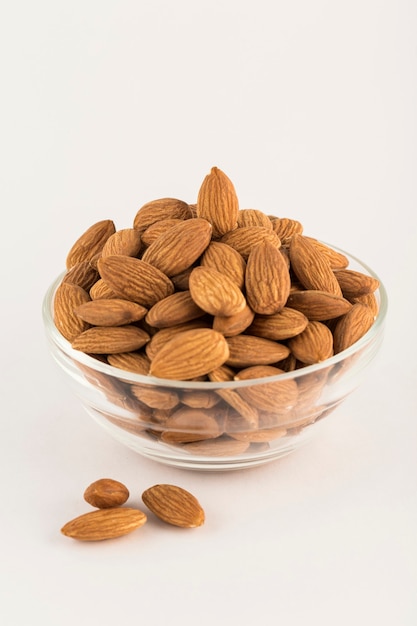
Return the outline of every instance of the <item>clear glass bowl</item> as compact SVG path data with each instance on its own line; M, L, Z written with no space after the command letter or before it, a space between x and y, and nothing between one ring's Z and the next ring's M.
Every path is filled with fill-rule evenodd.
M343 250L339 250L349 259L349 267L378 278L380 286L376 293L379 309L375 322L368 332L350 348L320 363L268 378L216 383L212 382L190 382L167 380L127 372L74 349L55 327L53 319L53 302L55 292L65 273L60 275L48 289L43 302L43 320L52 355L62 370L71 389L77 395L87 412L114 438L143 456L168 465L195 470L224 470L245 468L273 461L289 453L308 441L320 420L331 413L366 377L368 368L380 348L387 311L387 297L385 289L377 275L365 264ZM255 414L247 409L248 405L256 408Z

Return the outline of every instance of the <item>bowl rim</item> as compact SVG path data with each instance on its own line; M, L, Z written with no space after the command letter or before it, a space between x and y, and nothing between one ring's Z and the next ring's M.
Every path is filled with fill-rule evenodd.
M378 313L372 326L360 339L347 349L319 363L305 366L299 369L271 376L259 378L218 382L206 381L186 381L160 378L135 373L115 367L99 360L87 354L72 348L70 342L59 332L54 323L53 316L53 299L56 290L68 270L62 271L48 287L42 302L42 316L46 334L60 350L75 361L94 370L122 380L127 383L194 390L235 389L243 387L289 380L296 380L305 376L318 373L341 362L360 351L376 337L383 328L388 313L388 296L383 282L373 269L354 255L326 242L321 242L336 251L346 256L360 266L367 273L379 281L379 286L375 293L379 301L379 308Z

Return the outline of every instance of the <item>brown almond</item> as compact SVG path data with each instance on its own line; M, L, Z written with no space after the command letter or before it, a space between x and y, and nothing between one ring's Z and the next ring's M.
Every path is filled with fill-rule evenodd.
M68 282L82 287L85 291L89 292L90 290L99 278L98 270L92 266L89 261L83 261L72 266L70 270L66 272L65 276L63 277L62 282Z
M197 499L188 491L180 487L169 484L158 484L149 488L142 493L142 500L152 513L165 522L179 527L188 528L199 527L204 523L205 519L204 511Z
M159 198L146 203L138 210L135 216L133 225L141 234L151 225L162 220L169 219L178 219L183 220L190 219L192 215L191 209L187 203L181 200L173 198Z
M123 507L117 507L97 510L89 512L78 517L65 524L61 529L61 533L68 537L84 541L98 541L115 538L125 535L144 525L147 520L147 515L138 509Z
M68 253L65 266L69 269L81 262L88 261L101 252L107 240L115 231L115 226L113 220L101 220L88 228L75 242Z
M173 293L174 287L172 283L166 275L157 268L140 259L122 255L115 255L102 258L98 261L98 269L101 276L110 289L116 293L119 297L127 300L131 300L148 308L161 299Z
M135 397L146 405L152 408L169 410L174 408L180 403L179 394L173 389L137 384L131 384L131 391Z
M150 360L153 360L156 354L160 349L164 345L175 336L183 331L201 328L211 328L213 324L204 318L200 318L181 324L176 325L171 327L167 327L159 330L154 334L153 334L149 343L145 347L146 354Z
M348 258L343 253L336 250L332 248L326 244L314 238L306 236L306 239L313 244L313 245L318 251L321 254L327 259L330 265L333 270L345 268L348 266L349 262Z
M333 337L329 328L321 322L317 321L311 321L303 331L295 337L289 339L288 346L296 359L307 365L318 363L325 360L333 355Z
M277 235L281 241L283 246L289 245L291 239L294 234L303 234L303 228L302 224L298 221L290 218L286 218L272 217L271 220L272 227L274 231Z
M198 193L197 204L197 216L206 220L213 226L213 236L217 238L230 231L236 228L239 208L239 204L235 189L231 181L226 174L216 167L213 167L202 183Z
M164 424L164 429L161 435L161 439L166 443L186 443L215 438L221 435L223 431L219 422L217 409L198 408L183 406L176 409L168 418Z
M345 315L338 320L334 330L334 350L336 354L348 348L365 335L367 331L371 328L374 322L374 315L371 308L359 303L355 303Z
M115 298L111 299L106 299L92 300L84 303L76 307L75 312L80 318L92 325L97 326L116 326L128 324L141 320L146 315L148 310L144 307L132 301Z
M258 410L273 411L277 413L288 412L296 405L298 393L297 383L290 378L289 380L275 380L271 382L260 383L238 388L238 393L250 404L256 406ZM238 381L275 376L286 373L279 368L268 365L264 366L254 366L240 370L236 375L234 379Z
M151 244L168 230L174 226L178 225L182 220L173 218L171 219L166 219L160 220L152 224L142 233L141 238L142 243L146 246L150 246Z
M194 301L189 291L180 291L170 295L153 305L146 316L146 322L151 326L159 328L164 328L185 323L203 316L206 313Z
M75 314L75 309L82 304L90 301L90 296L82 287L68 282L62 282L58 287L55 293L54 300L54 321L55 325L61 334L70 342L83 332L88 329L90 325Z
M274 231L268 228L260 226L253 226L251 227L242 227L230 232L228 232L222 237L220 241L230 246L239 252L246 261L253 247L264 241L268 241L278 248L281 248L281 241Z
M84 492L84 500L96 508L102 509L120 506L124 504L128 499L130 494L126 486L122 483L113 479L103 478L95 481L88 486Z
M110 256L119 254L134 257L138 256L141 249L141 238L138 230L131 228L125 228L117 231L108 238L101 252L101 256Z
M248 257L245 277L246 297L250 307L256 314L268 315L276 313L283 308L289 296L291 283L290 275L286 261L278 248L267 240L253 247Z
M272 231L272 223L270 219L266 214L261 211L257 209L241 209L238 213L238 227L242 227L261 226L266 228Z
M147 375L149 373L150 361L146 355L140 352L122 352L124 353L110 354L107 356L107 360L111 366L130 372L143 375Z
M289 296L287 302L287 306L296 310L302 313L311 321L323 321L333 319L345 314L351 307L351 303L343 297L326 292L317 290L304 290L300 291L293 291Z
M149 341L150 337L144 330L132 325L124 325L126 326L108 327L93 327L86 330L77 336L72 342L72 347L77 350L90 354L111 354L129 352L139 349Z
M345 298L353 298L369 294L375 292L379 286L379 281L375 278L369 275L367 275L361 272L349 269L343 269L335 271L335 275Z
M214 391L231 407L235 410L237 414L244 421L244 428L256 428L258 424L258 412L256 408L248 403L246 400L233 389L227 388L219 388ZM225 382L232 381L234 378L235 372L229 367L224 365L210 371L208 375L211 382Z
M324 291L338 296L342 296L342 291L326 256L320 252L314 244L309 239L302 235L294 234L291 240L289 250L291 266L292 269L305 289Z
M299 334L305 329L308 323L308 318L301 312L289 307L285 307L277 313L270 315L256 315L252 323L247 330L248 334L276 341L281 341Z
M189 285L191 296L195 303L203 310L211 315L230 316L240 312L246 307L246 300L238 286L230 279L225 275L209 267L198 266L194 268L190 275Z
M109 288L110 287L105 283L103 279L99 278L91 288L89 294L92 300L116 298L119 296Z
M187 452L204 456L219 457L238 456L236 455L243 454L250 446L250 441L239 441L226 436L222 436L215 439L211 439L184 444L183 449Z
M245 279L246 262L240 254L233 248L227 244L216 241L212 241L206 249L200 261L200 265L214 269L221 273L226 275L242 289L244 285Z
M169 229L152 243L145 251L141 259L150 264L168 276L174 276L182 272L191 266L200 256L208 246L211 238L212 231L212 227L210 223L203 219L197 218L183 221Z
M226 339L219 333L209 328L199 328L178 333L159 349L151 363L150 375L162 378L180 380L188 380L207 373L225 363L229 355L229 349Z
M239 368L243 368L255 365L266 365L276 363L287 357L290 351L288 347L275 341L250 335L242 334L237 336L227 338L227 342L229 347L229 356L225 363L229 366Z
M213 319L213 329L221 333L226 337L229 337L237 335L245 331L250 326L254 319L254 313L250 307L247 304L242 310L235 314L230 316L224 316L216 315Z

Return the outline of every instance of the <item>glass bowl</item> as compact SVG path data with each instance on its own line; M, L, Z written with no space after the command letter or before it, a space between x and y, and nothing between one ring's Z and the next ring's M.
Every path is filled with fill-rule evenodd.
M247 380L220 382L198 382L167 380L128 372L110 365L103 360L73 349L68 341L58 331L53 320L53 302L55 292L65 273L60 274L47 291L43 303L43 321L52 356L62 371L70 387L79 399L87 412L114 438L145 457L161 463L186 469L201 470L223 470L247 468L276 460L303 445L317 429L316 425L327 416L353 391L364 381L369 367L381 345L387 310L387 296L384 286L376 274L362 262L350 254L331 246L349 258L349 267L379 279L380 287L375 293L379 308L374 324L364 336L349 348L324 361L276 376Z

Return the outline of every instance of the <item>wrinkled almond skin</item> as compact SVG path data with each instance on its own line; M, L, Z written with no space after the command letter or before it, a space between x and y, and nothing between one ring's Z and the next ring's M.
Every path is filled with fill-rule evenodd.
M240 209L238 215L238 227L242 227L261 226L266 228L272 231L272 223L270 219L266 214L259 210L255 209Z
M371 308L360 303L356 303L352 307L349 312L338 321L334 330L334 350L336 354L348 348L355 343L370 329L374 322L374 316Z
M297 277L305 289L324 291L338 296L342 296L342 291L327 258L325 258L311 241L303 235L295 234L291 239L289 250L291 266Z
M217 241L212 241L206 249L201 259L200 264L204 267L208 267L226 275L230 279L237 284L239 288L243 288L245 280L246 263L243 258L235 249L228 245Z
M172 283L166 275L158 269L143 260L123 255L112 255L112 256L101 258L97 264L100 275L109 288L121 298L134 301L145 307L149 308L159 300L173 293L174 287Z
M101 256L110 256L119 254L134 257L138 256L141 249L141 238L138 230L131 228L129 229L124 229L117 231L108 238L101 252Z
M210 172L205 178L199 190L198 194L196 211L198 217L205 219L213 225L213 236L218 238L237 227L237 223L239 208L239 204L235 189L231 181L226 174L216 167L213 167Z
M343 294L345 298L354 298L373 293L379 288L379 281L373 277L360 272L348 269L343 269L335 271L335 275L341 288Z
M140 233L144 232L151 225L159 221L167 219L177 219L184 220L189 219L193 216L190 208L188 204L181 200L173 198L161 198L146 203L138 210L135 216L133 225Z
M287 264L280 250L274 245L267 240L253 247L249 255L247 262L245 282L246 290L246 296L249 306L256 314L269 315L279 312L285 306L290 292L291 282L290 275Z
M77 336L72 343L73 348L89 354L112 354L128 352L140 349L149 341L150 337L144 330L132 325L125 325L116 327L92 327Z
M64 275L62 282L68 282L82 287L85 291L89 292L90 290L99 278L99 275L97 269L91 265L89 261L82 261L72 266L70 270Z
M226 337L235 336L245 331L252 323L254 319L254 313L250 307L247 304L242 310L235 314L230 316L222 316L218 315L213 318L213 329L221 333Z
M271 340L250 335L243 334L227 338L227 342L229 347L229 356L225 363L232 367L242 368L254 365L265 365L279 362L287 357L290 351L288 347Z
M163 328L175 326L201 317L206 314L193 300L189 291L179 291L170 295L156 303L148 312L146 316L146 322L150 325L159 328Z
M120 506L124 504L129 499L129 492L126 486L122 483L113 479L104 478L95 481L88 486L84 492L84 500L94 507L102 509Z
M285 307L277 313L270 315L256 315L252 323L247 330L248 334L254 335L275 341L281 341L299 334L305 329L308 323L308 318L301 312L289 307Z
M230 232L228 232L222 237L220 241L230 246L240 253L246 261L253 247L264 241L269 241L279 249L281 246L281 241L274 231L268 228L260 226L253 226L251 227L242 227Z
M323 321L333 319L341 316L348 312L351 307L351 303L343 297L332 294L327 292L315 290L293 291L289 296L287 302L287 306L292 308L304 314L311 321Z
M147 314L147 309L137 303L121 299L116 298L112 299L105 299L93 300L84 303L75 308L74 311L80 318L92 325L99 326L116 326L128 324L141 320Z
M191 493L180 487L168 484L158 484L149 488L142 493L142 500L152 513L165 522L183 528L194 528L203 525L205 520L205 514L203 509L197 499Z
M321 362L333 356L333 336L329 328L321 322L313 321L308 323L307 327L298 335L288 341L288 346L295 357L304 364L309 365Z
M206 374L224 363L229 355L229 349L226 339L219 333L209 328L198 328L179 333L162 346L156 354L151 363L150 374L160 378L183 380L188 380Z
M212 232L212 227L210 223L202 219L195 218L189 220L183 221L169 229L165 233L161 235L146 249L141 259L157 268L167 276L174 276L184 271L192 265L204 251L210 243Z
M102 220L89 227L77 240L73 245L67 255L66 264L68 270L78 263L91 260L99 253L100 253L109 237L116 232L115 226L113 220Z
M204 311L212 315L227 316L235 315L244 309L246 305L245 297L237 285L225 275L209 267L198 266L190 273L189 286L191 296L195 303Z
M90 301L90 296L82 287L68 282L64 282L59 285L56 291L54 299L54 322L58 330L67 340L71 342L79 335L90 327L90 324L83 320L74 312L77 307Z
M250 404L252 404L260 410L271 411L278 413L287 412L293 408L296 404L298 395L298 390L297 383L293 380L280 380L267 383L269 382L239 388L238 393ZM272 366L254 366L241 370L236 374L235 379L239 381L274 376L284 373L282 369Z
M147 515L138 509L119 507L114 508L100 509L86 513L70 521L61 528L61 533L66 536L75 539L83 541L100 541L119 537L129 533L144 525L147 520Z

